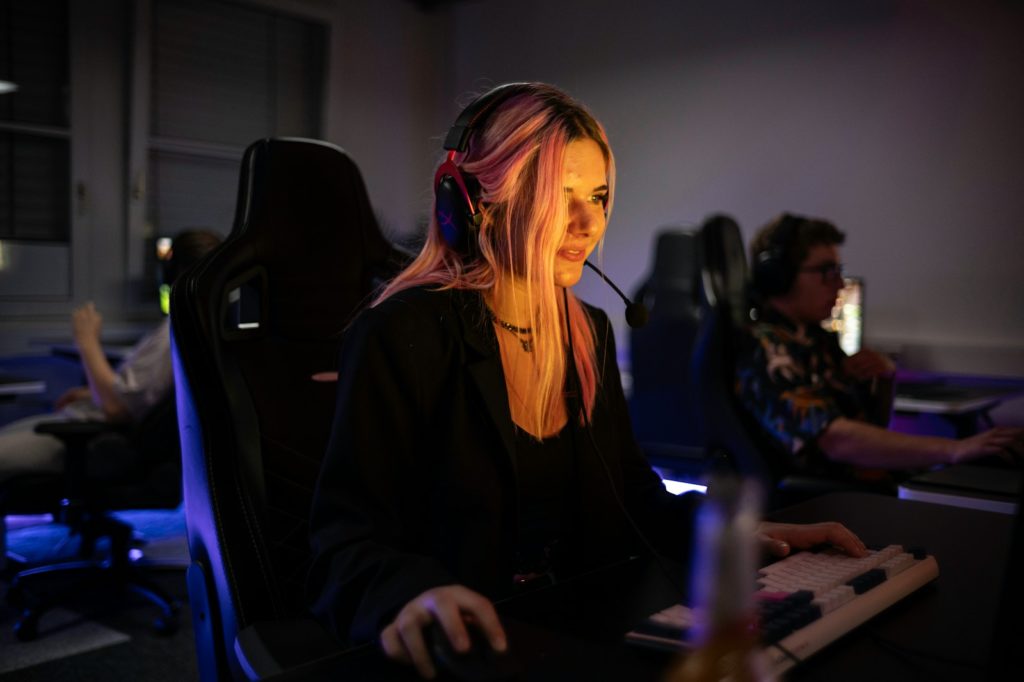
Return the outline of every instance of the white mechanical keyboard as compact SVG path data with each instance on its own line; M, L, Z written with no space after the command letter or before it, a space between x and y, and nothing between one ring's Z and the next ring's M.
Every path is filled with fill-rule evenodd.
M758 590L755 594L759 613L760 636L769 668L775 674L781 673L936 578L940 572L935 558L917 550L907 550L897 545L891 545L861 558L853 558L837 551L799 552L760 569L757 579ZM692 624L692 611L683 605L675 605L650 616L642 626L627 634L627 641L659 648L686 648L685 634Z

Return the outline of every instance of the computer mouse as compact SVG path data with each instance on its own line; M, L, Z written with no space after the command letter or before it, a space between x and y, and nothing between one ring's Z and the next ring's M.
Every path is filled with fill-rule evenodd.
M425 636L435 664L442 679L446 678L463 682L500 682L518 679L522 673L522 667L518 660L508 651L500 652L494 650L484 633L476 624L467 622L466 627L471 643L470 650L464 653L455 651L442 626L436 621L426 628Z

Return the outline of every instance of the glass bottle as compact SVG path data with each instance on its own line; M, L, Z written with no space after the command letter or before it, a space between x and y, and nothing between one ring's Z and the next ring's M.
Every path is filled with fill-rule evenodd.
M693 603L694 626L690 631L691 650L671 668L666 678L667 682L718 682L724 680L739 682L762 682L771 679L759 647L754 596L756 574L757 544L756 536L761 510L761 493L759 485L754 480L741 480L733 476L717 475L710 481L707 498L702 504L697 514L690 592Z

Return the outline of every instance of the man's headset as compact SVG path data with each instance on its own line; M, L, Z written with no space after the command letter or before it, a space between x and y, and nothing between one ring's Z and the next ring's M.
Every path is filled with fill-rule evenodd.
M476 232L482 220L479 202L480 187L475 177L462 171L454 161L455 155L466 151L471 133L480 126L497 106L512 96L527 92L532 85L528 83L517 82L501 85L478 97L461 112L445 138L444 147L449 153L435 174L434 182L436 219L443 237L451 248L462 254L473 253L477 244Z
M805 219L785 212L765 248L755 255L752 264L752 281L754 290L760 295L766 298L783 295L789 291L793 284L798 271L798 264L793 262L791 252L793 243Z

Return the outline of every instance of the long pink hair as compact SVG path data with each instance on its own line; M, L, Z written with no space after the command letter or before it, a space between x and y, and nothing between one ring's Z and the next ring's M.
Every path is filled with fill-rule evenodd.
M462 172L474 176L479 184L482 221L477 234L475 256L467 257L450 248L442 237L436 218L432 218L425 244L416 259L386 286L374 305L400 291L422 285L487 292L497 299L525 295L537 364L534 393L537 397L525 427L534 434L549 434L557 428L558 407L565 402L567 332L562 313L561 291L554 284L554 259L568 226L568 210L562 184L566 146L577 140L592 139L600 146L606 162L609 188L608 213L614 196L614 160L603 127L578 103L551 85L531 84L495 105L480 128L473 131L466 152L454 158ZM595 334L590 316L572 293L568 292L569 316L576 367L587 417L593 412L599 374L595 354ZM518 293L512 284L515 280L524 285Z

